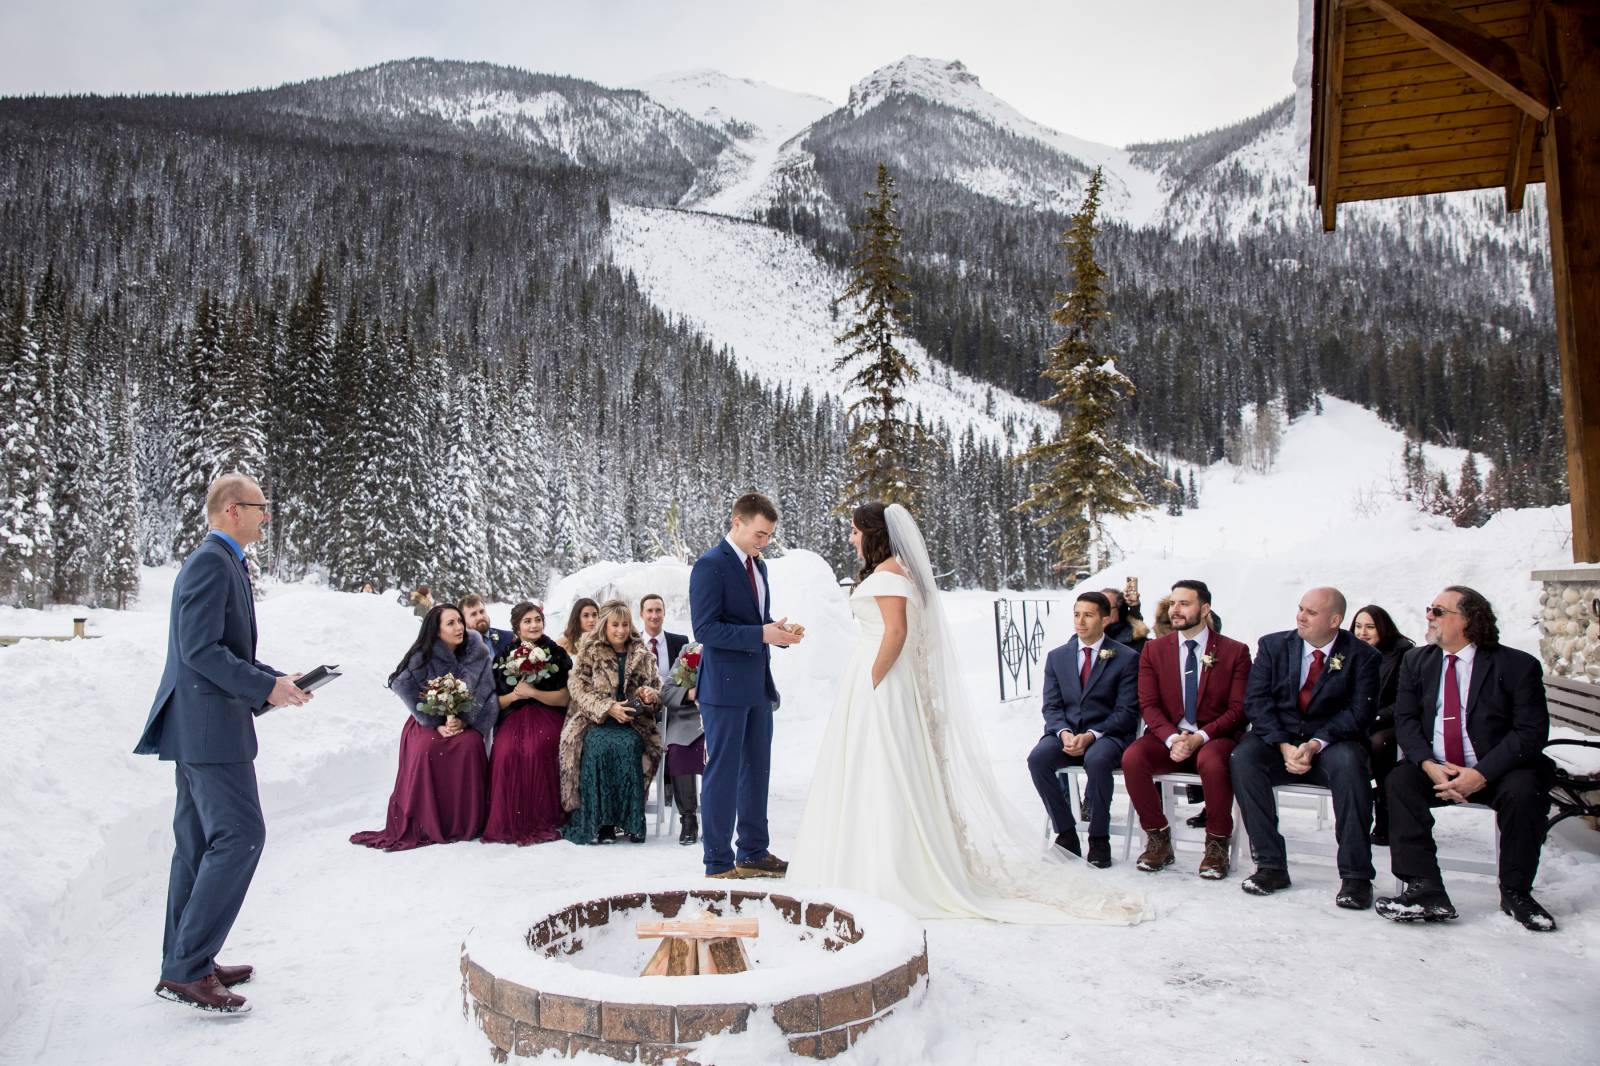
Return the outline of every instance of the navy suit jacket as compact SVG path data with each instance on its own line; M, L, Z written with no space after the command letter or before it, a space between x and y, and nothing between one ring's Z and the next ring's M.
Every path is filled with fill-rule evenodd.
M511 631L491 627L487 635L480 634L488 646L492 659L498 661L516 647L519 642Z
M1313 738L1329 744L1345 740L1364 740L1375 712L1382 655L1346 630L1339 630L1304 716L1299 709L1300 669L1305 643L1295 630L1265 635L1259 642L1257 656L1250 670L1245 697L1245 711L1254 732L1269 744L1300 743Z
M1055 735L1067 728L1076 733L1092 730L1113 738L1132 741L1140 718L1138 690L1139 653L1127 645L1106 638L1094 660L1086 686L1080 685L1081 645L1076 634L1066 644L1052 651L1046 658L1043 703L1045 733ZM1113 653L1109 659L1102 657L1107 649Z
M1467 733L1477 757L1477 770L1491 783L1516 768L1531 767L1542 774L1549 774L1549 762L1542 752L1549 735L1549 714L1543 683L1543 667L1537 658L1518 650L1499 645L1476 648L1465 712ZM1443 651L1435 645L1426 645L1407 652L1401 664L1398 691L1394 707L1396 739L1406 759L1417 764L1434 758L1432 740L1438 709Z
M770 646L762 641L762 627L770 621L770 590L765 563L758 557L755 564L768 591L766 603L758 605L746 572L732 546L724 539L700 556L692 568L690 579L691 624L696 639L703 645L696 694L701 705L744 707L780 701L770 670Z
M255 660L257 626L249 586L233 551L216 537L208 536L186 560L176 580L171 601L168 651L163 676L135 753L160 755L160 759L194 763L253 762L257 749L252 710L264 706L279 673Z

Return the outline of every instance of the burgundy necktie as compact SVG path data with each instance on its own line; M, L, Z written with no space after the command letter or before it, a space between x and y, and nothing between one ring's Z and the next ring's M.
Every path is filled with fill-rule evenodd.
M1086 647L1082 649L1084 660L1080 672L1080 688L1086 688L1091 671L1092 665L1092 649Z
M1444 678L1443 711L1444 716L1442 726L1445 761L1458 766L1464 766L1463 720L1461 700L1456 665L1459 658L1455 655L1448 655Z
M1298 705L1301 713L1305 714L1311 701L1316 684L1323 671L1324 653L1319 649L1313 651L1312 656L1313 660L1305 680L1299 691L1298 698Z
M753 594L758 608L758 613L761 609L761 600L759 588L756 577L756 573L752 556L747 556L745 560L745 566Z

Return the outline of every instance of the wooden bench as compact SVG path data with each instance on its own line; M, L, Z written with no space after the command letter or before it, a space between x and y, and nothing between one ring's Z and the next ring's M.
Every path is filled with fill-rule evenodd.
M1590 735L1600 736L1600 685L1588 682L1548 675L1544 679L1545 693L1552 723L1569 726Z

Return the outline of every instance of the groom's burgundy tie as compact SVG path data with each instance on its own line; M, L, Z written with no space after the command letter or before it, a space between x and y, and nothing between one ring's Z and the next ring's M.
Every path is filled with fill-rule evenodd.
M1092 649L1085 646L1082 650L1084 659L1080 671L1080 688L1086 688L1092 667Z
M1458 656L1449 654L1444 678L1443 717L1442 730L1445 761L1457 766L1465 766L1462 705L1457 670Z
M752 591L756 601L758 613L762 610L761 598L754 565L753 556L746 556L745 562L745 566Z
M1316 684L1323 672L1324 653L1319 649L1313 651L1312 656L1313 661L1307 673L1305 681L1299 690L1298 699L1299 710L1303 715L1306 711L1313 695Z

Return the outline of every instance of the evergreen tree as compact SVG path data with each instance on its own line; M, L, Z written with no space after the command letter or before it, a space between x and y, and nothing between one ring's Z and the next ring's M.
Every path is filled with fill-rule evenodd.
M1045 403L1060 410L1060 425L1054 439L1030 447L1022 456L1038 468L1028 496L1016 509L1035 512L1034 523L1058 528L1051 544L1055 570L1073 573L1080 569L1097 569L1107 553L1106 518L1128 515L1150 506L1134 483L1134 472L1148 460L1121 441L1117 426L1121 404L1135 393L1131 383L1118 369L1103 337L1108 316L1105 272L1096 260L1094 248L1102 175L1098 167L1088 182L1084 204L1074 216L1062 242L1067 254L1071 292L1058 292L1051 320L1066 333L1048 352L1049 360L1043 374L1055 387Z
M111 386L107 419L107 448L98 509L105 523L96 582L99 601L121 610L126 608L131 597L137 595L140 580L138 531L139 517L134 435L133 399L129 384L119 376Z
M173 470L176 507L176 520L170 554L182 558L200 542L208 529L204 503L210 483L224 470L216 448L219 423L233 414L217 384L226 355L224 344L225 323L220 308L209 292L202 292L195 308L193 325L184 348L181 386L184 390L177 431L178 447Z
M1473 453L1469 451L1462 463L1452 519L1455 525L1463 527L1475 527L1483 525L1491 515L1485 499L1483 485L1476 459Z
M96 567L96 532L91 523L100 520L92 506L102 476L100 446L103 431L100 406L92 386L89 367L76 321L66 316L59 347L62 354L57 375L53 425L57 427L53 494L55 551L52 599L59 603L88 604Z
M7 316L0 340L0 487L5 491L0 500L0 596L10 603L33 607L42 606L48 598L53 537L47 411L40 402L39 382L48 372L48 361L33 334L26 290L19 288L12 312Z
M869 204L864 221L851 227L862 240L854 259L852 280L839 300L855 307L854 320L836 340L851 349L836 360L835 369L855 369L848 384L863 395L849 406L849 462L853 471L838 507L842 513L866 499L901 504L915 511L919 493L910 466L922 443L918 427L903 412L903 387L919 375L897 344L908 322L905 309L910 297L904 283L909 280L898 254L903 235L896 220L894 181L885 165L879 163L875 189L867 194Z

